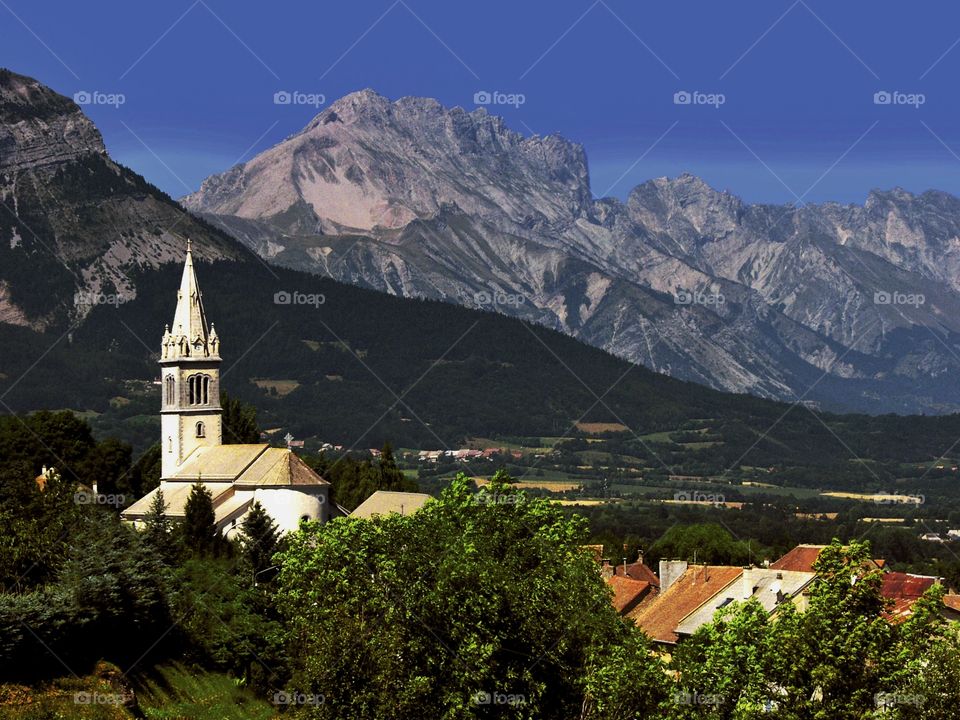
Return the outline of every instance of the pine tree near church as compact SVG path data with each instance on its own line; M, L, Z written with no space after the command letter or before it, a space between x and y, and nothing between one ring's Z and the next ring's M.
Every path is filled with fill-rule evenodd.
M272 557L278 551L279 540L279 531L276 524L258 501L254 501L250 511L242 523L243 545L243 553L251 565L254 581L269 579L264 571L273 566Z
M201 554L208 554L215 553L219 548L219 539L216 526L211 493L198 481L193 485L185 507L185 517L183 525L183 538L187 548Z
M172 524L165 514L167 506L162 490L158 490L152 501L149 509L144 518L145 527L143 537L146 544L157 552L165 561L173 560L175 539L172 533Z

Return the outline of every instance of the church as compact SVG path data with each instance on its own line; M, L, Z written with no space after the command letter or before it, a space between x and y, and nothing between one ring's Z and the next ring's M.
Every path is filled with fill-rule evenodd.
M330 517L329 484L289 449L272 447L266 444L224 444L219 382L220 340L213 325L208 325L193 264L191 245L188 239L184 267L172 326L166 326L162 339L160 358L162 471L160 486L123 511L122 518L137 527L141 526L157 492L162 490L168 518L177 522L184 518L187 499L194 484L200 482L211 493L218 530L230 539L238 534L243 520L255 501L260 503L282 532L294 531L302 520L328 521Z

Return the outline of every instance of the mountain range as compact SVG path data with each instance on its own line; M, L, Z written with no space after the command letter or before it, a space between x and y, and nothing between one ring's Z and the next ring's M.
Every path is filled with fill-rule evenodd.
M960 404L960 245L960 200L942 192L873 191L862 206L833 204L794 206L752 205L691 175L653 179L634 188L625 200L592 196L585 149L557 135L523 136L483 109L446 108L433 99L407 97L393 101L366 89L344 97L318 114L305 128L247 162L209 178L181 203L272 262L400 296L437 299L518 316L563 332L656 371L728 391L870 412L953 412Z
M0 76L0 407L5 413L64 408L83 413L100 436L118 437L143 452L159 437L157 355L164 324L170 322L188 234L192 239L205 308L223 343L223 385L229 393L257 406L262 426L278 437L288 432L317 446L324 440L361 450L390 441L403 448L453 448L465 442L530 444L556 449L551 458L574 469L628 459L647 482L708 476L727 481L758 479L812 487L913 489L917 477L950 494L955 478L931 463L955 446L960 413L943 417L838 415L743 394L725 393L647 369L547 326L549 318L534 302L515 302L507 308L524 319L432 299L405 298L319 275L267 262L228 234L195 215L107 155L98 131L73 102L29 78L3 70ZM429 218L409 220L391 208L395 246L408 254L425 245L409 239L414 230L438 243L452 236L471 239L473 252L451 250L447 263L502 278L501 285L473 285L471 289L495 297L512 289L507 281L532 245L520 233L603 235L588 221L561 228L572 204L619 208L616 202L574 196L585 180L582 151L555 138L531 139L505 133L500 148L531 176L551 179L546 187L515 177L514 192L499 197L503 205L540 206L552 212L515 225L512 233L475 234L478 227L494 228L501 205L476 206L469 216L461 210L481 183L479 175L460 185L463 198L446 197ZM367 254L388 246L382 224L366 229L324 226L300 238L303 259L320 238L328 238L350 258L352 241ZM598 268L579 259L582 287L568 277L570 295L554 309L568 313L578 290L590 307L580 310L586 328L612 294ZM474 154L488 184L506 184L513 167L478 149L504 131L498 120L478 113L472 117L492 130L452 162L466 163ZM558 241L542 251L541 280L553 271L557 283L574 265L571 247ZM659 294L618 281L621 294L651 311L678 311ZM818 381L817 390L841 396L849 380L829 372ZM422 207L450 180L438 176L420 186ZM484 270L479 260L490 243L504 252ZM410 149L408 173L426 167ZM691 318L706 317L708 306L691 303ZM731 280L720 291L732 293L720 312L735 306ZM363 171L371 183L389 170ZM618 333L631 332L630 318L622 318ZM276 242L294 245L289 236L277 234ZM765 346L774 352L777 336L770 335ZM420 138L412 145L443 147ZM610 452L597 452L595 442L605 442ZM427 103L442 115L458 114ZM364 93L357 102L380 101ZM247 229L264 221L244 220ZM707 331L700 343L715 342ZM690 178L678 182L701 188Z
M30 78L3 69L0 73L0 323L40 332L60 332L79 325L98 302L128 303L138 296L137 276L181 258L185 236L193 237L201 261L257 262L298 269L401 297L435 299L527 319L663 373L724 390L842 410L941 413L960 409L960 385L954 381L958 360L960 201L945 193L872 192L863 207L832 204L799 207L751 205L690 175L652 180L635 188L625 200L592 197L584 149L555 135L524 137L481 109L470 112L418 97L391 101L369 90L346 96L317 115L305 128L252 160L206 180L198 191L178 203L109 157L97 129L74 102Z

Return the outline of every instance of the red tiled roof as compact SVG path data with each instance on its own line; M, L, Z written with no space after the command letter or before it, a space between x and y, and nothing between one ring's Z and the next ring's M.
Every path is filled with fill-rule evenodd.
M915 600L921 597L923 593L937 583L937 578L930 576L923 576L897 572L888 572L883 575L882 592L883 597L895 600Z
M615 570L615 575L626 577L647 582L656 587L660 586L659 580L653 570L647 566L642 562L638 561L631 564L626 564L626 572L624 572L624 564L618 565Z
M770 569L779 570L813 572L813 566L821 551L827 546L821 545L800 544L769 566ZM881 569L885 566L885 559L875 559L865 562L870 563Z
M681 620L692 612L735 579L742 573L742 568L726 566L692 566L687 569L675 582L648 603L644 603L627 614L652 640L665 643L677 643L678 637L674 631Z
M613 604L618 613L624 614L635 607L651 589L650 583L620 576L613 576L606 581L614 593Z
M821 551L826 546L820 545L806 545L802 544L795 547L782 557L770 565L770 569L778 570L801 571L809 572L813 570L813 566Z
M930 576L922 576L899 572L889 572L884 574L881 590L883 597L893 601L892 607L887 610L885 614L890 621L896 624L904 621L912 615L912 607L925 591L938 582L937 578Z
M943 599L945 607L949 608L955 611L960 612L960 595L953 594L945 595Z

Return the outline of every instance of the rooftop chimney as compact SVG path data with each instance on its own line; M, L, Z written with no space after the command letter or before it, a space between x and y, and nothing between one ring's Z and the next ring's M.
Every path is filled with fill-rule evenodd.
M604 580L610 579L614 574L614 569L611 563L610 559L602 559L601 574Z
M747 600L753 595L755 587L754 576L754 570L751 568L744 568L741 575L742 589L742 599Z
M660 560L659 567L660 589L663 593L687 570L688 564L686 560Z

